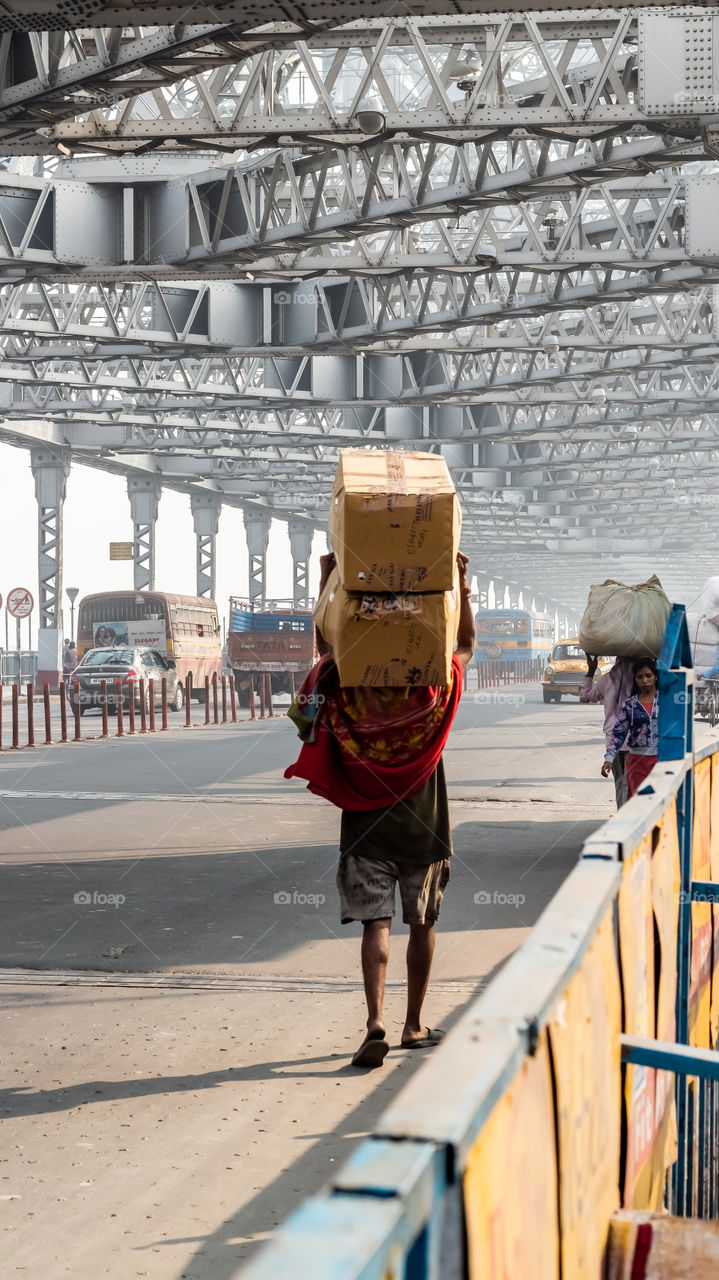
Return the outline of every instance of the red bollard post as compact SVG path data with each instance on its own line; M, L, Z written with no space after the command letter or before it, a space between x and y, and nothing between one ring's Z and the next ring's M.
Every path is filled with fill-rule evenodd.
M250 720L256 720L255 694L254 683L254 678L253 674L250 674L249 686Z
M191 727L191 710L192 688L192 673L187 674L185 686L185 727Z
M144 677L141 677L139 682L140 700L140 733L146 733L147 729L147 713L145 689L145 682Z
M115 682L116 690L116 703L117 725L117 736L123 736L124 732L123 717L123 704L122 681L118 678Z
M227 679L223 674L222 679L222 723L225 724L228 722L227 707Z
M61 743L67 743L67 717L66 694L66 686L64 681L61 681L59 686L60 696Z
M102 737L109 737L108 705L107 692L107 680L101 679L101 697Z
M259 694L260 710L259 719L265 719L265 685L264 672L260 672L259 677Z
M204 691L205 697L204 701L205 709L205 714L204 721L205 725L210 724L210 687L209 676L205 676L205 687Z
M35 743L34 734L34 715L33 692L33 684L27 684L26 689L27 713L28 722L27 729L27 745L34 747Z
M231 712L231 719L232 723L237 723L237 713L235 689L234 675L232 673L229 678Z
M167 678L163 676L161 683L161 724L162 730L167 730L168 726L167 713Z
M154 686L154 678L149 676L148 683L149 717L149 732L155 732L155 709Z
M218 694L218 688L217 673L213 671L212 680L212 690L213 712L213 723L218 725L219 721Z
M128 721L128 729L130 734L135 734L135 717L134 694L134 681L129 683Z
M49 746L52 742L51 717L50 712L50 701L49 684L44 682L43 687L44 717L45 719L45 744Z
M79 687L73 704L74 722L74 741L77 742L81 741L81 721L79 695Z
M273 719L274 713L272 697L271 673L266 673L267 689L267 694L268 716Z

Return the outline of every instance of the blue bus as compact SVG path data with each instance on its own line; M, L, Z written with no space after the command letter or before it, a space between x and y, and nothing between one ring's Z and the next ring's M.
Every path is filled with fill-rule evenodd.
M491 610L480 610L475 616L475 660L478 665L487 661L497 661L514 662L526 660L546 660L553 645L554 620L546 615L518 609L495 609Z

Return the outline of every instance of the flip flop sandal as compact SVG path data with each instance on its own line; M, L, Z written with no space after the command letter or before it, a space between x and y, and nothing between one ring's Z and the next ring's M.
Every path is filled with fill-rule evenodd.
M446 1034L442 1029L432 1029L428 1028L426 1036L408 1043L403 1043L401 1047L407 1049L413 1050L433 1047L441 1043Z
M374 1033L366 1038L355 1053L351 1061L353 1066L359 1067L374 1068L381 1066L389 1049L389 1045L384 1032L380 1035Z

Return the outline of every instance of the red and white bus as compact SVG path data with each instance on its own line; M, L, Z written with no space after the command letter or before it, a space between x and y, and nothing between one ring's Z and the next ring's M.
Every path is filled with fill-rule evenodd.
M210 599L150 591L129 590L98 593L85 596L79 604L77 640L78 657L91 648L134 645L156 650L174 659L177 672L186 695L188 676L192 679L193 694L198 701L203 701L205 676L221 678L222 670L222 647L220 623L216 603Z

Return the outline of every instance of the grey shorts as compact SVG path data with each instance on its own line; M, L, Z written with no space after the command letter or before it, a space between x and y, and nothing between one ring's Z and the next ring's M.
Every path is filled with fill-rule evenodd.
M407 924L433 923L438 919L442 899L450 874L450 859L445 859L423 866L399 865L390 861L371 859L350 853L342 853L340 857L337 878L341 907L341 920L343 924L355 921L365 922L395 916L395 885L399 885L403 922Z

